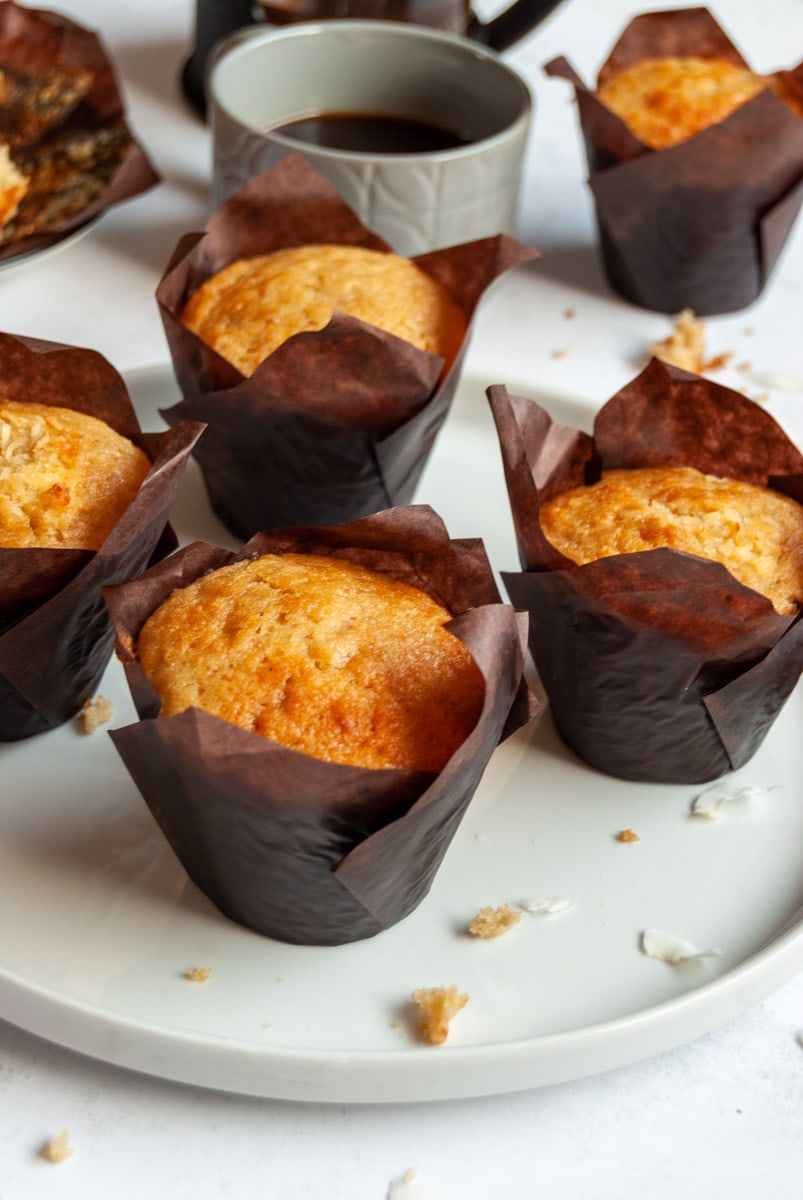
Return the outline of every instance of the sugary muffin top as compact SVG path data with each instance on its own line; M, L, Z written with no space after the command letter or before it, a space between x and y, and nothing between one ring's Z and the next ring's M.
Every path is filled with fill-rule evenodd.
M358 246L322 244L294 247L263 256L240 258L206 280L188 300L181 313L181 322L247 376L291 335L323 329L335 311L352 316L407 341L419 349L444 357L447 368L459 349L466 331L466 315L444 287L407 258Z
M552 498L540 508L540 525L549 542L578 565L608 556L668 547L722 563L740 583L767 596L780 613L795 613L803 602L803 507L791 497L771 489L728 478L714 477L685 466L610 470L596 484L572 489Z
M306 554L267 555L222 567L173 592L147 620L137 641L140 664L162 699L161 716L170 716L194 706L314 758L372 768L401 768L439 771L476 724L483 704L484 679L469 651L444 626L452 615L426 593L391 576L345 560Z
M7 548L54 547L97 550L135 496L152 464L145 453L101 420L73 409L35 403L0 400L0 545Z

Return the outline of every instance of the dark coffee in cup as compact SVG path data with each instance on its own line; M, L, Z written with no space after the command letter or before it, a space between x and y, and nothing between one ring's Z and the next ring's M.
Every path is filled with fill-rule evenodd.
M391 114L360 112L331 112L297 119L272 127L272 131L297 141L302 144L361 153L418 154L447 150L468 144L470 140L451 130L427 121Z

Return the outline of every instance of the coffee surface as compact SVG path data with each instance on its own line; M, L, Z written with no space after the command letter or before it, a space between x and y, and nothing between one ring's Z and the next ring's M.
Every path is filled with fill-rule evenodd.
M370 153L411 154L449 150L467 144L467 139L452 131L427 121L390 114L354 112L332 112L303 118L273 127L272 131L305 143L327 148Z

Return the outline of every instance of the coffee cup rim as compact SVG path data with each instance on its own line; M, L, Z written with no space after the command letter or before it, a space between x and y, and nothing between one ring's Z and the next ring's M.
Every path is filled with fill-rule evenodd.
M442 150L416 152L404 157L423 158L428 161L449 160L476 154L477 150L508 139L520 127L530 121L534 104L532 92L524 76L495 50L455 33L405 22L356 18L301 21L286 26L276 27L251 26L226 37L216 47L207 69L206 84L208 106L212 113L218 108L231 121L253 133L270 135L271 140L290 151L299 151L299 142L275 130L258 127L233 110L220 96L215 88L215 77L218 71L230 66L237 53L253 52L262 45L332 34L340 38L346 31L371 33L393 41L440 43L465 56L467 61L481 61L498 70L520 93L520 104L513 118L493 134L477 138L466 144ZM399 160L395 152L343 150L315 145L315 157L334 160L375 159Z

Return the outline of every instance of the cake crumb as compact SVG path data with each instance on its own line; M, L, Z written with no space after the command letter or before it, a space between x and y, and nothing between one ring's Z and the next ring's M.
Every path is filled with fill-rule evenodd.
M552 351L551 356L554 360L560 360L568 358L570 353L570 348L557 348Z
M491 939L502 935L518 923L522 916L521 911L514 909L507 902L497 907L485 906L477 913L468 926L468 932L473 936L484 939Z
M412 998L418 1008L418 1025L425 1039L432 1044L443 1044L447 1038L451 1021L466 1004L469 998L467 994L459 992L455 984L448 987L439 986L418 989L412 993Z
M574 318L576 314L576 309L572 308L565 309L563 314L564 318L570 320Z
M639 841L640 839L633 829L629 828L625 828L617 832L615 836L617 841L624 843L630 843Z
M64 1162L74 1155L74 1150L71 1144L67 1130L62 1130L59 1134L47 1140L41 1148L40 1155L44 1160L52 1164L59 1164Z
M92 700L86 700L78 715L83 724L84 732L90 734L96 732L99 727L109 721L113 714L113 706L110 700L99 694Z
M210 967L206 966L189 968L184 974L185 978L191 981L200 983L205 982L212 976L212 971Z
M730 352L720 354L710 359L706 358L705 339L705 321L698 319L692 309L688 308L681 311L677 316L672 334L666 339L657 341L651 344L648 352L649 356L696 374L701 374L724 367L733 356Z
M647 929L641 935L641 948L643 953L648 956L663 961L672 965L679 965L683 963L708 957L718 956L723 952L717 947L699 950L684 938L655 929Z

